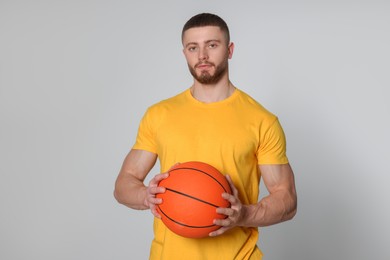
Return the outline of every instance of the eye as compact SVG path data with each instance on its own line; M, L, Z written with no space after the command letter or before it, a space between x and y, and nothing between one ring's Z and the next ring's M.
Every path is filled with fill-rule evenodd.
M209 46L210 49L216 48L217 46L218 45L214 43L210 43Z
M193 52L197 50L198 49L194 46L190 46L189 48L188 46L188 51Z

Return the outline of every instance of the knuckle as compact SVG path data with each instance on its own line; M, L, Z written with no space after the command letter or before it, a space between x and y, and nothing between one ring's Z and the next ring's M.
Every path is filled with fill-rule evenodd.
M229 226L231 222L232 221L228 218L222 221L222 226Z

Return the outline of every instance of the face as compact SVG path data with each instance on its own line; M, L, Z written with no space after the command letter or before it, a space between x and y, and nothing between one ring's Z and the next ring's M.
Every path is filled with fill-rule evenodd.
M233 43L227 44L225 36L219 27L215 26L206 26L204 27L199 27L188 29L183 36L183 51L186 58L189 69L193 77L201 84L215 84L225 75L227 75L228 69L228 61L232 56L234 47Z

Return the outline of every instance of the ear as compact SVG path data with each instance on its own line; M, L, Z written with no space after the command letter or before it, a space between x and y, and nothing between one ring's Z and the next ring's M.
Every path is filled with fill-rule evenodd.
M228 46L228 58L231 59L233 55L234 48L234 44L232 41Z

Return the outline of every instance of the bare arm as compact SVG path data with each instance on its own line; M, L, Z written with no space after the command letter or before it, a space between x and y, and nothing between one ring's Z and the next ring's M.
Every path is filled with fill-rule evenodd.
M295 216L297 208L297 198L295 186L294 175L292 170L289 164L285 164L281 165L263 165L259 166L261 171L264 183L269 193L269 195L260 200L260 202L254 205L244 205L244 211L242 225L247 226L266 226L275 224L292 219Z
M216 209L218 213L227 215L227 219L215 220L214 224L223 226L215 232L210 233L211 236L219 235L236 226L244 226L251 227L268 226L292 219L295 216L297 208L297 198L295 186L294 175L292 170L289 164L283 164L281 165L263 165L259 166L261 171L264 183L269 192L269 195L260 200L258 203L250 205L243 205L238 197L238 191L234 186L229 176L227 178L232 188L233 196L224 192L223 197L231 203L231 208L222 208Z
M132 149L126 157L116 181L114 195L118 202L131 208L136 209L151 209L153 214L155 214L154 205L159 203L159 199L154 198L156 193L164 192L164 188L157 187L158 183L161 179L166 178L166 174L158 174L150 181L149 186L145 186L143 183L147 175L153 167L157 159L157 155L147 151L141 150L136 150Z

